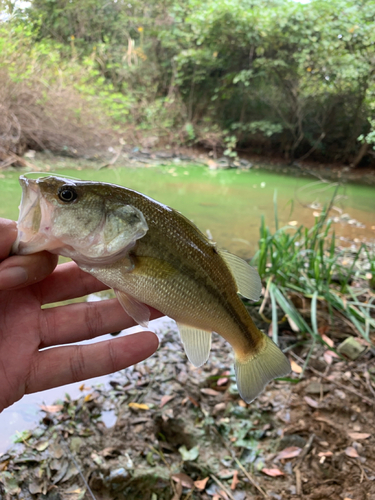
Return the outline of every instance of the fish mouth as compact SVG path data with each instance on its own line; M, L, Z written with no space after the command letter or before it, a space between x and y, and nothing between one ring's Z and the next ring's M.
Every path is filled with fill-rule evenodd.
M18 231L17 238L12 247L11 254L25 255L37 252L43 250L45 245L46 237L39 232L42 217L43 205L43 200L37 180L29 179L21 174L19 181L22 188L22 196L19 208L20 212L17 224Z

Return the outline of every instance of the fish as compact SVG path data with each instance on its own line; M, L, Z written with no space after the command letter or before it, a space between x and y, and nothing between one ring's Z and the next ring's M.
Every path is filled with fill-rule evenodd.
M258 272L239 257L220 249L181 213L143 194L124 187L108 183L76 180L55 176L50 176L31 179L21 175L22 196L18 224L18 234L12 253L26 255L44 250L70 258L84 271L89 273L112 289L123 308L140 326L147 327L150 316L149 305L176 321L187 357L196 368L207 362L210 353L212 332L216 332L230 343L234 351L236 380L240 396L248 403L254 400L272 379L285 376L290 372L290 362L275 343L256 327L240 296L255 301L259 300L262 286Z

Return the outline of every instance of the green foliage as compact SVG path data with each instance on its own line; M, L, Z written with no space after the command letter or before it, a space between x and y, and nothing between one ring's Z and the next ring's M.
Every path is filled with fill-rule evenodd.
M375 311L375 305L365 303L359 299L368 290L367 286L354 288L349 284L353 281L366 281L367 266L374 270L375 254L363 244L352 259L350 265L344 264L348 252L337 250L335 234L332 230L332 222L328 217L328 209L316 218L314 226L310 229L301 226L297 228L289 226L278 228L277 209L275 209L275 222L276 230L273 234L262 219L260 231L259 250L252 261L257 265L261 278L267 281L267 289L271 300L273 315L273 337L277 342L277 311L278 307L289 317L301 332L310 334L315 340L319 340L317 313L318 305L345 317L366 340L370 342L369 331L375 327L375 320L370 314ZM311 324L308 324L289 299L294 294L310 299L311 303ZM368 261L365 266L362 261Z
M58 65L80 92L96 98L118 126L128 126L141 130L151 130L162 135L169 134L172 140L194 142L216 133L227 155L234 156L237 145L251 147L259 153L277 152L290 159L311 155L318 159L353 162L361 149L361 141L372 145L374 141L375 80L374 76L375 34L373 27L375 5L372 1L336 0L329 2L317 0L304 4L290 0L186 0L147 1L105 0L34 0L26 11L14 11L15 1L1 2L10 19L2 28L12 33L13 45L4 49L11 56L17 56L25 38L34 58L47 66Z

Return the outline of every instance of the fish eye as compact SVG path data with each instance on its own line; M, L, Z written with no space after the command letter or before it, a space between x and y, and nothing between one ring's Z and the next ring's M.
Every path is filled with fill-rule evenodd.
M59 189L58 194L58 196L60 200L66 203L69 203L74 201L77 197L78 196L76 190L71 186L63 186Z

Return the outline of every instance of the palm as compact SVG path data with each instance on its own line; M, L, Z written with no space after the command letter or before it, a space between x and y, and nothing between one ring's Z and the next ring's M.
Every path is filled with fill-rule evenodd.
M4 269L17 265L29 267L29 274L36 270L40 273L35 275L34 284L15 289L0 291L0 411L19 399L25 394L113 372L140 361L151 355L157 349L158 339L152 332L144 332L99 343L84 345L67 345L133 326L135 322L127 316L116 299L91 303L83 302L42 309L43 305L71 299L104 289L104 285L80 269L72 262L60 265L50 274L56 263L54 255L44 254L24 257L16 256L5 259L0 265L0 289L5 287L1 283L1 274ZM10 252L2 249L0 244L0 258ZM157 311L152 311L152 318L160 315ZM57 346L51 349L42 348Z

